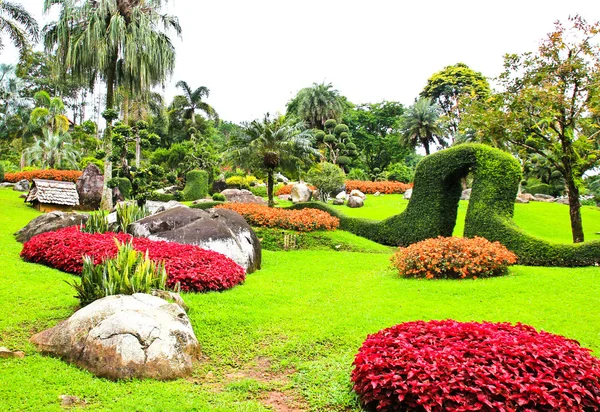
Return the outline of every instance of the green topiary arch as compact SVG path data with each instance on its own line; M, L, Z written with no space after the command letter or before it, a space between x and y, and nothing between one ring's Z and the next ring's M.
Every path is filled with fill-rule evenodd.
M527 265L548 266L586 266L600 263L600 240L574 245L551 243L528 235L512 221L514 204L521 178L521 165L508 153L481 144L464 144L432 154L423 159L417 166L412 197L405 211L381 222L345 217L327 205L315 203L296 205L296 208L315 207L329 212L340 218L340 228L383 244L398 246L405 246L429 238L440 236L451 236L456 222L458 205L462 190L461 179L471 172L473 176L473 186L465 222L464 237L480 236L492 241L498 241L519 256L519 263Z

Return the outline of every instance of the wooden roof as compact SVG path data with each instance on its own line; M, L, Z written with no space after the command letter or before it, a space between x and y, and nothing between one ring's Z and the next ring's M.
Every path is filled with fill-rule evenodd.
M28 202L37 201L44 204L51 204L71 206L75 206L79 205L79 197L75 183L71 182L56 181L39 179L34 179L32 188L31 189L26 200Z

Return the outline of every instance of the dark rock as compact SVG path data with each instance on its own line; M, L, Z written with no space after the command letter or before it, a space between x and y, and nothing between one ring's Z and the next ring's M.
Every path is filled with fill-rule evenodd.
M175 207L164 212L153 215L140 220L131 225L129 229L130 233L137 237L145 237L156 240L165 240L185 244L191 244L221 253L227 256L246 269L247 273L251 273L261 268L261 249L260 242L252 229L240 214L226 209L210 209L206 211L184 207Z
M221 192L225 197L227 201L235 203L252 203L256 204L267 205L267 202L261 197L253 195L249 190L241 189L243 190L235 189L226 189Z
M100 206L103 191L104 177L101 171L97 165L90 163L84 170L82 176L77 181L76 185L81 207L85 210L97 210Z
M35 236L42 233L53 231L67 227L74 226L78 226L84 224L88 219L90 215L77 213L66 213L58 211L55 211L39 216L31 221L22 229L15 233L16 239L18 242L25 243Z
M125 199L120 190L118 187L114 187L112 190L113 204L117 204L117 203L125 201Z
M347 202L347 206L351 208L359 208L364 206L364 201L361 197L357 196L350 196Z
M212 185L212 193L219 193L228 188L227 187L225 180L215 180Z

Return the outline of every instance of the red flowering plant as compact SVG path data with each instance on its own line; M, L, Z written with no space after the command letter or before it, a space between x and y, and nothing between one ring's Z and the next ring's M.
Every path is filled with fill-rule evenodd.
M496 412L523 411L600 411L600 360L592 356L589 349L582 348L578 342L520 324L445 321L420 321L404 323L381 331L368 337L355 357L352 378L354 389L367 409L381 411L492 411Z
M494 276L505 274L508 266L516 263L518 257L498 242L490 242L484 238L479 237L469 238L447 237L439 237L425 240L411 245L405 248L400 248L391 258L392 264L399 271L400 275L407 277L432 279L436 278L455 279L470 277L476 278Z
M65 181L76 182L82 175L82 171L60 170L49 169L47 170L37 170L13 173L6 173L4 177L4 181L15 183L24 180L42 179L46 180Z
M373 194L377 192L384 194L402 194L414 185L392 181L375 181L377 182L367 181L349 180L345 182L346 186L346 190L349 194L353 190L358 190L365 194Z
M267 206L255 204L229 203L224 203L216 207L232 210L242 215L247 222L252 226L267 227L294 230L304 232L319 230L335 230L339 225L339 219L330 215L329 213L315 209L290 210L277 208L271 208Z
M34 237L24 245L21 255L25 260L46 265L72 274L81 274L83 266L83 256L89 256L95 264L101 263L104 259L116 257L117 249L115 239L122 243L132 240L135 250L146 253L151 260L164 263L167 274L167 285L172 288L179 282L182 291L218 291L230 288L245 281L245 270L231 259L219 253L196 246L163 241L156 241L143 238L136 238L124 233L101 233L91 234L81 232L78 227L70 227L52 232L47 232Z

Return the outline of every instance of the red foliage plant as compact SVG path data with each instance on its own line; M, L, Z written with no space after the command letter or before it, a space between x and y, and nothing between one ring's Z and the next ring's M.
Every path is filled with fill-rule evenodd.
M59 170L49 169L47 170L37 170L13 173L6 173L3 179L7 182L16 183L22 180L27 180L31 181L34 179L39 179L76 182L82 174L82 171L66 170Z
M317 230L335 230L339 225L339 219L326 212L315 209L290 210L277 208L271 208L267 206L255 204L229 203L225 203L216 207L233 210L243 216L250 225L293 230L307 232Z
M346 190L349 194L353 190L358 190L365 194L373 194L377 192L384 194L401 194L413 186L412 183L408 184L394 181L378 181L374 182L368 181L349 180L345 182L346 186Z
M218 291L231 288L245 280L245 270L231 259L219 253L196 246L163 241L155 241L144 238L133 238L134 249L144 253L148 252L149 258L155 261L164 261L168 277L167 284L173 288L178 282L183 291ZM115 239L122 243L131 240L132 236L122 233L89 234L81 232L78 227L68 227L57 231L40 234L25 243L21 255L25 260L46 265L72 274L81 274L84 255L90 256L97 265L105 259L116 256L117 250Z
M576 341L541 331L522 324L461 322L446 320L428 322L420 321L404 323L368 336L355 358L352 379L355 391L368 408L385 411L600 411L600 359L591 356L589 349L582 348Z
M516 263L518 257L498 242L490 242L486 239L481 237L469 238L447 237L439 237L425 240L411 245L405 248L400 248L391 258L393 264L402 276L408 277L432 279L437 278L448 278L485 277L505 274L508 266Z

